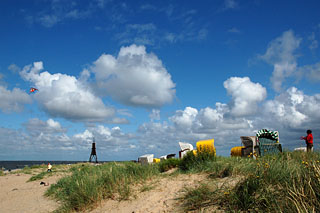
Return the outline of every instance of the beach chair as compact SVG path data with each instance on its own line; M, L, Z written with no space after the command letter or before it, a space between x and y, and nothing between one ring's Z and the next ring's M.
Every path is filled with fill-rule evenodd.
M187 154L187 152L191 151L192 149L193 151L193 145L188 143L183 142L179 142L179 145L181 150L179 152L179 158L183 158L183 156Z
M153 163L154 154L145 154L147 155L143 155L139 157L139 161L141 164L142 165L147 165Z

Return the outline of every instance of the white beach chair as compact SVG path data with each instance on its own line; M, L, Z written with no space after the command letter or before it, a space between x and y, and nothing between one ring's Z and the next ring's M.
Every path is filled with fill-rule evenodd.
M154 154L145 154L147 155L143 155L139 157L139 162L143 165L145 165L153 163Z
M192 150L193 150L193 145L188 143L183 142L179 142L179 145L181 150L179 152L179 158L183 158L184 155L186 155L186 153Z

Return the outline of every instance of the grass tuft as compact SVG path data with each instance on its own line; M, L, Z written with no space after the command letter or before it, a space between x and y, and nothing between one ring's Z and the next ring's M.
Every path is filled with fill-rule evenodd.
M72 169L72 175L60 179L57 183L52 185L46 193L47 196L52 196L61 201L63 205L58 211L64 212L73 211L83 211L86 209L94 208L97 203L103 199L107 199L124 200L129 199L132 194L131 186L135 183L140 183L145 180L159 173L159 169L158 165L140 166L142 165L129 162L123 163L108 163L97 166L89 165L77 166Z
M165 172L173 168L175 168L179 167L180 163L180 159L174 158L169 158L171 159L162 160L159 164L160 173L161 172Z
M192 151L188 152L187 153L181 160L179 167L182 171L188 171L195 170L197 171L207 167L207 164L210 163L214 162L216 159L214 152L206 151L197 152L197 154L193 154L195 153L191 152Z
M32 176L28 181L29 182L43 179L45 176L52 176L53 175L52 172L49 173L45 171L46 172L42 172L38 174Z

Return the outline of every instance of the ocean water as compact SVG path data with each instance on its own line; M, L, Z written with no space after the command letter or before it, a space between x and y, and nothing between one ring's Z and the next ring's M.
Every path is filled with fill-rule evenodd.
M46 165L49 163L53 165L62 164L70 164L81 163L85 161L0 161L0 169L6 170L21 169L27 166L30 166L28 167L35 165L42 165L42 164Z

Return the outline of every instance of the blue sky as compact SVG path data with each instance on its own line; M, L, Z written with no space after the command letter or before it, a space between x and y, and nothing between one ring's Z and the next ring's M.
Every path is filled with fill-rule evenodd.
M265 128L280 131L280 141L287 150L304 145L299 139L308 129L312 129L316 149L320 140L320 95L319 91L320 73L320 28L319 1L277 1L255 0L250 1L230 0L198 1L117 1L113 0L73 1L56 0L6 1L0 2L0 160L85 160L89 159L92 137L96 139L98 160L133 160L143 154L152 153L157 157L179 151L178 141L188 142L194 145L198 140L214 138L218 155L228 156L232 147L240 145L240 136L255 135L258 130ZM30 87L36 87L39 91L29 94Z

